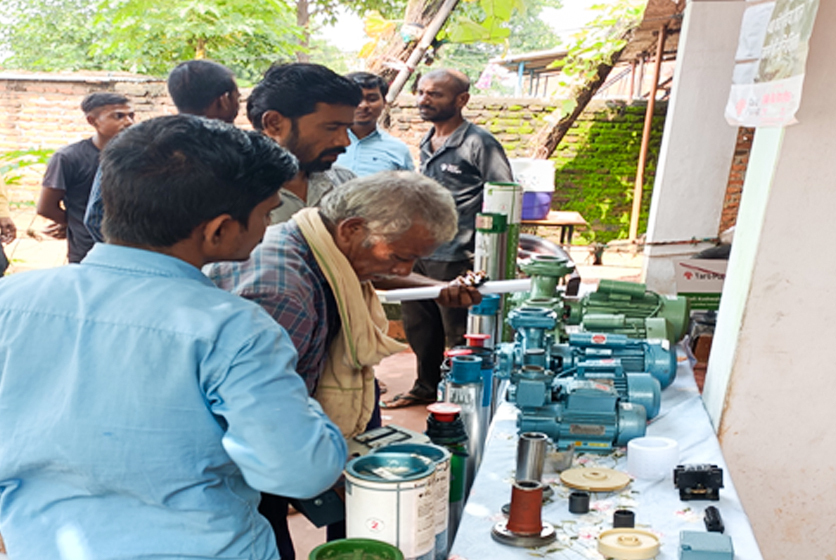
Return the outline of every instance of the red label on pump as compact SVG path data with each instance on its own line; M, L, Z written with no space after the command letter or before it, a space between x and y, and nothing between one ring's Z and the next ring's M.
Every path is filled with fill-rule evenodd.
M607 339L607 336L603 334L594 334L591 339L593 343L598 344L602 344L606 343Z

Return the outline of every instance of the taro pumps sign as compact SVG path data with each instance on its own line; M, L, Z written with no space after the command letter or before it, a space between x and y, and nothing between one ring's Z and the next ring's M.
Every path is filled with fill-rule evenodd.
M678 295L688 297L691 310L718 310L728 262L727 260L703 259L680 259L674 261L675 271L676 276L675 280Z

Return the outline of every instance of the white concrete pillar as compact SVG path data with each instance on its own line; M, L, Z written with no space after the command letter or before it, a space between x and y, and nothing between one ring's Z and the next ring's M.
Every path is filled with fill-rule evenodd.
M737 129L727 124L724 114L745 3L725 1L690 1L686 7L672 88L660 153L650 211L647 240L651 242L664 242L717 237L723 202L736 141ZM673 258L690 255L711 245L648 245L645 251L644 277L649 289L668 294L675 293Z
M836 111L833 106L836 89L833 55L836 50L836 1L821 0L810 45L798 124L780 130L763 128L757 130L741 201L740 214L708 369L704 398L718 428L725 457L765 559L809 558L836 559L836 421L836 362L830 351L836 343L836 259L833 248L833 227L836 208Z

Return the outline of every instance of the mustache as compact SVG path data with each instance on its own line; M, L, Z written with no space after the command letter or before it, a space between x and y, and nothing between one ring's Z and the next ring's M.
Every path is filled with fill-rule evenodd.
M334 148L330 148L322 151L319 156L320 157L328 155L338 155L342 154L346 152L346 149L342 147L336 147Z

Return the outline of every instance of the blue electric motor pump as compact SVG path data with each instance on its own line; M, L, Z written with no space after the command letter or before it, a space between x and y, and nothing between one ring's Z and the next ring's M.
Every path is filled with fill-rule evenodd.
M669 384L675 371L675 362L671 353L664 350L662 342L654 343L629 339L622 335L610 335L583 333L572 335L568 343L555 344L550 330L556 322L555 312L544 308L523 307L510 312L508 321L515 330L515 342L500 344L497 351L499 364L496 375L514 381L513 373L527 366L538 366L553 373L555 379L571 378L591 380L611 384L623 401L644 406L648 418L654 418L660 410L661 392L660 381L654 376L645 372L645 366Z
M644 406L622 401L616 389L610 385L583 379L555 379L552 373L538 366L528 365L512 377L512 385L509 389L509 398L520 410L517 422L519 433L533 431L546 433L553 441L558 449L564 450L573 444L576 451L609 452L615 447L626 445L631 439L645 435L647 418Z
M645 372L657 379L663 389L668 387L675 379L677 365L675 352L671 350L669 342L664 339L647 340L630 338L625 335L581 332L570 334L568 342L569 352L565 352L560 348L556 349L557 353L562 353L562 357L577 361L581 359L598 359L614 358L619 360L626 371L632 373Z

